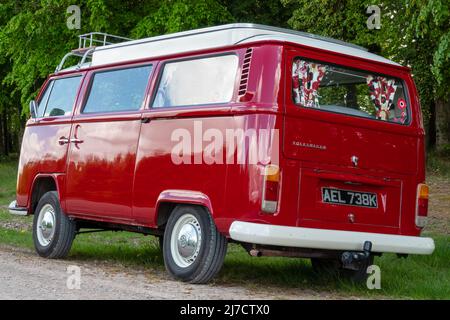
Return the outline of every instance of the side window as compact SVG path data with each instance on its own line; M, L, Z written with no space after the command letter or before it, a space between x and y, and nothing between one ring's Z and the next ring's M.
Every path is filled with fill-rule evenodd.
M295 104L305 107L362 117L403 124L409 123L409 107L407 103L402 81L398 79L347 68L306 60L295 57L292 68L292 93Z
M81 76L74 76L76 77L71 77L53 80L49 84L39 103L38 110L38 117L50 117L70 115L72 112L78 90L80 84Z
M226 103L230 101L233 95L234 87L238 66L238 57L235 55L225 55L221 56L166 63L160 80L159 85L153 104L153 108L183 106L207 104L218 103Z
M145 91L147 87L152 67L152 65L147 66L101 72L96 73L93 78L89 95L82 113L112 112L138 110L141 106L144 99Z
M49 97L54 83L53 79L52 81L49 82L46 89L44 93L39 101L38 106L38 117L43 117L48 100Z

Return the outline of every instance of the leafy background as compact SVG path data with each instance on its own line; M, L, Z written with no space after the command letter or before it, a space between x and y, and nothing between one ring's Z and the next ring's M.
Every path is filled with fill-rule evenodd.
M252 0L131 0L125 1L103 0L40 0L30 1L0 0L0 154L4 156L18 152L25 122L28 116L28 102L35 97L47 75L53 71L64 54L78 46L77 36L82 33L97 31L138 38L233 22L250 22L290 28L336 38L367 47L371 51L410 67L419 91L426 126L428 150L435 151L450 157L450 2L446 0L389 0L385 1L365 0L274 0L270 1ZM378 5L381 9L381 30L369 30L365 24L369 16L365 11L369 5ZM65 24L69 15L65 10L71 5L78 5L81 9L81 30L69 30Z

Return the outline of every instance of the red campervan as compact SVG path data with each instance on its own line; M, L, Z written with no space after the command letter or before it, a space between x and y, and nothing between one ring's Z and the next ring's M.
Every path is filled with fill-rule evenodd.
M132 41L118 37L96 33L80 36L80 48L69 53L43 87L37 101L30 104L31 116L24 134L18 173L17 198L9 207L12 213L34 216L33 237L37 253L46 258L60 258L66 256L77 233L82 229L123 230L159 236L167 271L178 279L195 283L207 282L221 269L229 241L240 243L253 256L272 255L311 258L313 267L319 270L338 269L355 279L363 279L374 256L387 252L400 254L432 254L434 247L433 239L419 237L427 216L428 188L425 182L424 133L418 96L409 69L351 44L304 33L252 24L233 24ZM79 65L63 69L66 59L72 55L81 57Z

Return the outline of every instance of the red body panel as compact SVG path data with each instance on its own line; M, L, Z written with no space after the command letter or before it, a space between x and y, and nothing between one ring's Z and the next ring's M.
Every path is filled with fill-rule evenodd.
M142 61L132 63L152 62L154 66L143 107L140 111L115 114L82 115L80 111L88 89L88 82L91 74L102 67L87 69L73 117L44 120L37 124L31 119L26 128L20 161L17 194L18 205L28 207L33 182L37 174L62 174L57 181L61 199L67 214L74 217L157 228L158 207L165 202L198 204L208 207L221 233L227 234L231 223L236 220L292 226L411 235L419 235L420 229L415 226L416 185L424 181L424 134L416 89L406 68L369 61L316 49L274 42L259 43ZM407 126L298 107L291 102L290 65L292 57L299 55L327 62L394 76L402 79L407 87L412 113L411 123ZM226 129L277 129L280 138L279 163L281 170L281 188L278 210L274 215L261 212L263 176L261 164L175 164L171 159L172 149L176 143L170 140L175 129L185 129L196 139L195 123L200 124L203 131L214 128L225 135ZM253 48L247 92L243 100L238 95L240 69L236 80L235 93L230 103L217 105L153 109L149 107L163 63L168 60L233 52L239 55L240 67L247 47ZM324 186L332 186L344 189L376 192L386 197L378 209L352 208L321 203L319 189ZM56 141L62 136L81 139L83 143L60 146ZM299 147L298 142L327 146L326 150ZM351 165L350 158L355 155L359 157L361 165L356 168ZM202 155L192 150L192 162ZM351 223L347 218L349 213L355 214L355 222ZM251 146L246 145L244 153L249 154Z
M33 184L37 176L53 175L64 173L66 169L67 149L67 145L60 145L57 140L61 137L70 137L71 124L70 119L60 119L53 121L43 121L39 123L35 123L32 119L28 123L24 133L24 138L21 149L21 154L19 164L16 199L19 206L25 207L29 207L29 197L31 193Z
M67 211L73 214L86 214L108 218L132 219L131 211L135 160L140 128L140 113L118 117L74 117L73 137L83 140L79 145L71 144L69 154L69 160L67 169L66 200Z

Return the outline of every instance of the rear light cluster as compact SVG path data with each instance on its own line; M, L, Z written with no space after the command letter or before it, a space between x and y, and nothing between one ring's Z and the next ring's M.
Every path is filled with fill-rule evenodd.
M264 169L263 194L261 210L264 212L269 213L276 213L278 206L279 193L280 185L280 171L278 165L267 165Z
M415 222L417 227L421 228L425 227L427 221L428 209L429 189L428 185L424 184L419 184L417 188L417 194L416 215L416 220Z

